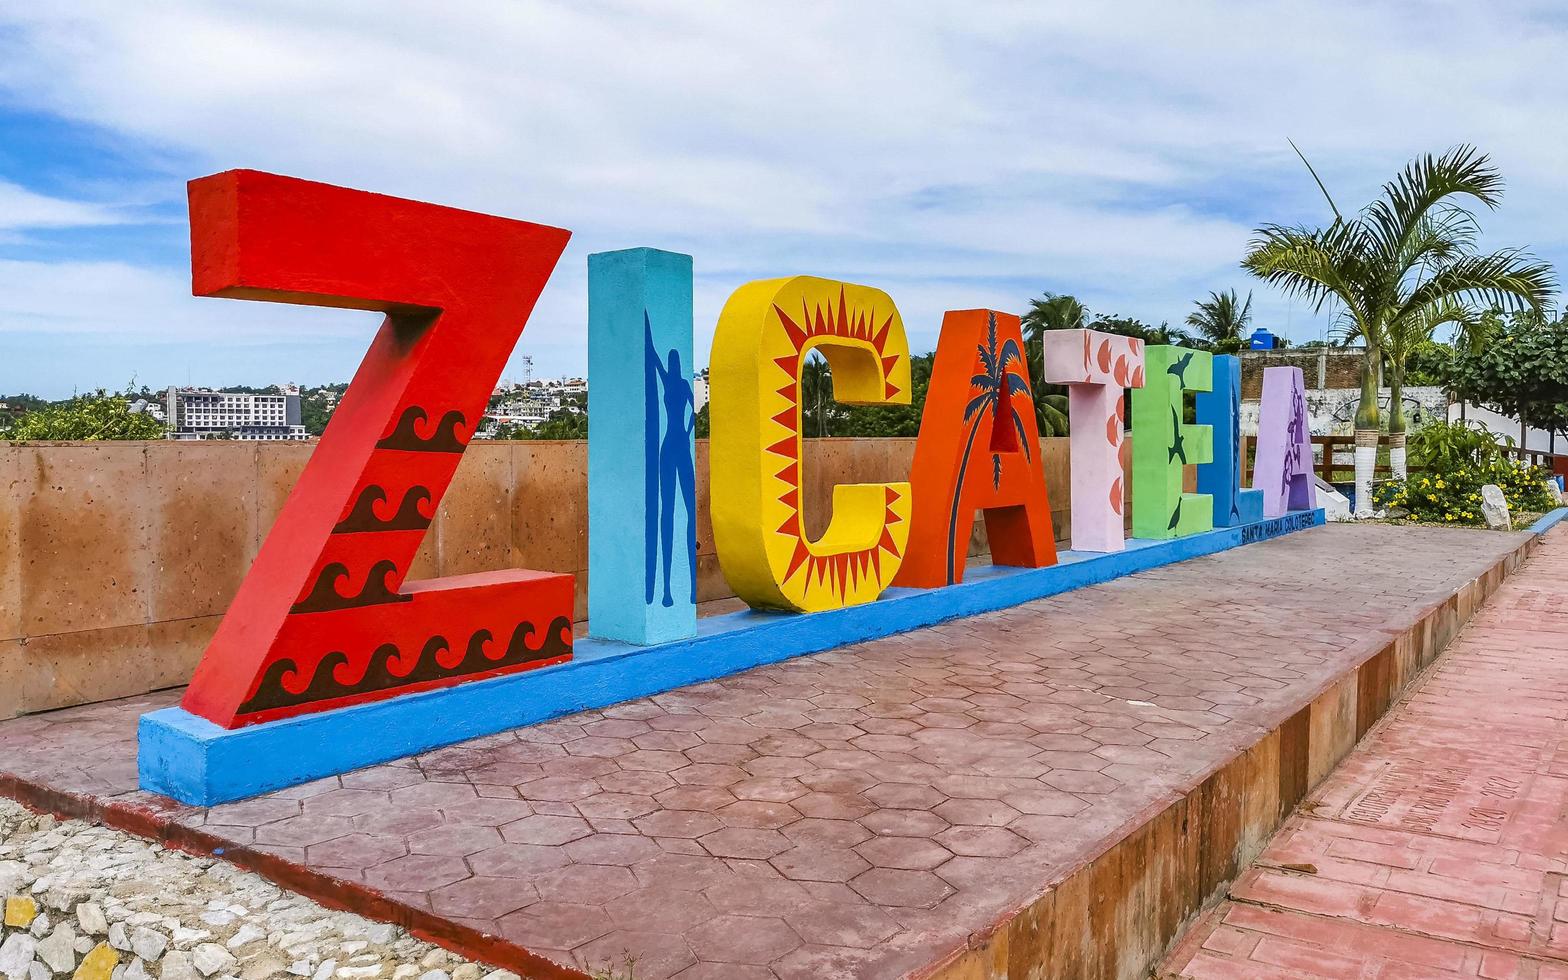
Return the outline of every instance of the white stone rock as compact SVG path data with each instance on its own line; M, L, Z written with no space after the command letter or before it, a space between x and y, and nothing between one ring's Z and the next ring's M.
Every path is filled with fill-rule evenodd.
M131 934L131 948L135 955L148 962L155 962L161 958L168 949L169 938L163 934L146 927L138 927Z
M311 962L307 960L297 960L289 965L288 972L296 976L303 977L310 977L314 971Z
M41 939L49 932L52 921L46 912L39 911L29 928L30 933L36 938Z
M337 961L334 959L327 959L321 963L313 975L312 980L328 980L335 972L337 968Z
M0 972L9 980L28 980L29 968L34 961L37 944L37 940L27 933L17 932L9 936L0 947Z
M520 976L510 971L500 970L499 969L485 975L484 980L521 980Z
M397 938L399 931L397 927L389 923L379 922L373 922L368 924L365 934L372 944L386 945L392 942Z
M236 920L237 916L227 909L220 909L206 912L201 915L201 921L209 925L220 927L227 926Z
M73 927L68 922L62 922L44 939L38 942L35 955L56 973L70 973L76 968L75 935Z
M17 861L7 860L0 862L0 896L6 896L18 893L31 876L26 865Z
M225 944L228 949L235 950L250 944L266 938L266 931L251 923L244 923Z
M159 980L199 980L199 975L194 966L191 954L182 950L176 950L168 953L162 960Z
M449 953L440 947L434 947L421 958L419 965L427 970L436 970L446 965L450 958Z
M471 963L462 963L451 971L452 980L480 980L481 973L481 969L477 964Z
M370 980L381 976L384 968L379 962L362 966L342 966L336 971L335 976L344 980Z
M392 976L392 980L410 980L419 975L420 971L416 965L412 964L403 964L396 967L393 971Z
M192 952L192 963L203 976L210 976L229 969L236 961L234 956L222 946L212 943L198 945Z
M362 940L353 940L351 941L343 942L340 947L343 954L352 956L361 952L369 947L369 942Z
M421 975L420 980L450 980L450 975L445 971L437 969L438 970L431 970Z
M125 924L121 922L112 923L107 932L109 945L114 948L121 951L128 951L132 948Z
M84 936L78 936L73 945L74 951L78 954L84 954L90 951L97 945L91 938Z
M133 959L130 965L128 966L124 975L124 980L152 980L142 959Z
M172 930L173 942L176 948L187 949L211 937L211 932L207 930L181 927L177 927Z
M1481 487L1481 509L1483 518L1489 528L1500 530L1511 530L1512 524L1507 501L1500 487L1491 483Z
M109 927L102 907L95 903L88 902L80 904L76 907L77 922L83 932L88 935L104 935Z
M40 961L34 960L29 968L28 974L29 980L51 980L53 973L47 966Z

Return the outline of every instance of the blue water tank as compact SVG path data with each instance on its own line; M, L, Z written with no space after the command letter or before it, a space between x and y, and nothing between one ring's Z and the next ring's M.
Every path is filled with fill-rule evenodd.
M1276 337L1264 328L1257 328L1251 336L1249 347L1254 350L1273 350L1276 345Z

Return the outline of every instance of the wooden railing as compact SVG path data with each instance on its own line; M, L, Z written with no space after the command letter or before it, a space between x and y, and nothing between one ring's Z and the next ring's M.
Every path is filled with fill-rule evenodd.
M1511 455L1524 459L1528 464L1543 467L1550 473L1559 474L1568 474L1568 454L1559 454L1544 450L1524 449L1514 446L1508 446L1503 448L1506 454Z
M1354 435L1315 435L1310 438L1314 446L1314 468L1319 478L1330 483L1348 483L1354 480ZM1525 459L1529 464L1543 467L1550 473L1568 475L1568 454L1554 454L1545 450L1523 449L1510 446L1504 448L1505 453ZM1389 435L1380 435L1378 461L1374 471L1374 481L1388 479L1392 475L1386 452L1389 446ZM1242 436L1243 480L1250 484L1256 436ZM1411 473L1422 472L1425 467L1407 464L1407 471Z

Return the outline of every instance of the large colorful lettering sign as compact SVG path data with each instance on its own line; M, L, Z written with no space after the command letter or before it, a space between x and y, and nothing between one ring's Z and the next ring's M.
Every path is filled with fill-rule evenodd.
M1212 458L1212 431L1209 426L1183 423L1183 391L1209 391L1212 387L1212 353L1173 346L1148 346L1145 350L1145 385L1133 392L1133 536L1143 538L1173 538L1212 529L1212 502L1207 495L1183 492L1183 466L1209 462Z
M1213 442L1212 460L1196 467L1196 490L1212 498L1214 527L1231 527L1263 520L1263 496L1261 491L1240 489L1240 475L1242 471L1240 421L1240 360L1232 355L1215 355L1212 361L1212 389L1195 395L1195 419L1198 424L1210 426Z
M571 657L573 577L517 569L405 583L409 567L486 406L488 397L570 234L564 230L251 171L232 171L190 184L193 284L195 294L382 311L387 317L193 676L183 707L227 728L557 663Z
M1252 486L1263 493L1263 516L1272 520L1292 510L1315 509L1316 489L1312 469L1313 461L1310 431L1308 427L1303 373L1299 367L1280 366L1266 368L1263 375L1258 434Z
M592 635L642 645L692 636L696 629L696 497L694 455L692 260L688 255L643 248L589 255L589 377L593 379L589 417L589 623Z
M895 582L901 586L934 587L961 582L976 511L984 511L993 564L1036 568L1057 562L1049 501L1044 480L1032 394L1018 316L989 310L950 311L944 316L914 457L910 484L915 495L909 549Z
M579 711L660 693L767 663L989 610L1318 524L1321 512L1253 522L1249 507L1265 505L1269 517L1314 505L1301 371L1267 371L1255 483L1261 492L1236 493L1238 417L1236 359L1083 330L1046 335L1046 376L1071 388L1074 546L1080 551L1122 549L1123 388L1133 388L1133 535L1167 539L1227 526L1180 545L1148 540L1118 555L1080 555L1059 566L1019 317L986 309L945 314L909 481L835 486L827 529L814 540L807 532L800 379L813 350L827 357L837 400L868 405L911 403L911 364L903 323L890 296L873 288L806 276L749 283L730 296L717 323L710 363L710 497L713 534L722 569L735 593L752 606L821 615L696 617L696 487L691 257L647 248L590 255L589 637L573 643L573 576L513 569L411 582L406 577L506 361L569 238L559 229L250 171L233 171L191 183L193 289L198 295L362 309L386 314L372 345L204 655L181 705L144 714L137 730L140 785L201 806L221 803ZM984 512L993 564L1006 567L962 579L976 511ZM1197 426L1183 423L1183 391L1197 391ZM1199 494L1182 493L1185 465L1198 465Z
M835 399L856 404L909 404L910 361L903 323L889 295L873 288L803 276L749 283L736 291L723 308L715 332L710 364L710 469L712 530L722 569L734 592L752 606L811 612L874 601L892 580L904 556L909 533L910 485L906 483L838 485L833 490L833 515L826 531L814 542L807 537L802 518L801 368L809 351L821 350L831 369Z
M1068 386L1070 427L1071 543L1075 551L1112 552L1123 550L1126 530L1124 474L1121 455L1125 439L1124 389L1144 386L1144 342L1139 339L1089 330L1062 330L1043 333L1045 381Z

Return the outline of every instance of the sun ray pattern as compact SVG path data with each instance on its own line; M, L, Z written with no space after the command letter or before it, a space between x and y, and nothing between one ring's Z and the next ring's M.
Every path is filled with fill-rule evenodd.
M715 540L724 573L739 596L755 607L816 611L873 601L894 578L907 546L910 495L908 483L839 485L833 491L833 516L826 531L815 542L806 536L802 508L801 368L809 351L818 350L828 359L836 401L859 404L909 404L911 383L908 348L902 321L890 297L874 288L808 277L750 283L733 294L720 317L712 355L712 504Z

